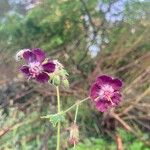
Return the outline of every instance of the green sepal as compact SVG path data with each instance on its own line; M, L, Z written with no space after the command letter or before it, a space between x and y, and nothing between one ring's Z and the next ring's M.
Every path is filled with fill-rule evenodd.
M64 69L61 69L56 73L60 75L59 76L63 77L67 78L65 77L69 76L68 72Z
M65 117L63 113L59 113L61 114L56 114L43 116L40 118L45 119L50 119L48 120L52 123L53 127L57 127L56 126L58 122L63 122L65 119Z
M59 86L61 82L60 77L61 76L55 75L53 77L52 75L49 82L54 85L57 86Z
M59 86L61 81L60 78L61 77L57 75L53 77L53 81L52 81L54 85Z
M62 82L65 88L69 88L69 81L67 79L63 79L63 81Z

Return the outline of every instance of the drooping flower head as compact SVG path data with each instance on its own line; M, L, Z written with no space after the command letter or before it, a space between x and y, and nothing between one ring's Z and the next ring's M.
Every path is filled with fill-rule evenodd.
M69 141L68 142L72 145L77 144L79 141L79 129L76 123L72 123L70 129L70 134Z
M121 80L117 78L114 78L104 75L98 77L92 86L90 90L90 95L91 99L94 103L99 111L103 112L107 110L112 107L114 107L118 105L121 99L121 95L120 91L122 86L122 82Z
M54 62L47 59L46 61L46 57L45 52L38 48L36 48L32 50L28 49L24 49L20 51L16 54L16 58L20 59L21 58L25 60L26 64L20 67L20 71L24 74L26 78L30 79L34 79L39 82L41 83L45 83L48 82L49 78L50 78L49 74L55 71L55 66Z

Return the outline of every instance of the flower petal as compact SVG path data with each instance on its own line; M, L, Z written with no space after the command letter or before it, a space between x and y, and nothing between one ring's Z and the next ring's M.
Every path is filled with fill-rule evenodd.
M46 63L42 65L43 68L45 72L51 73L54 72L55 68L55 64L54 63L49 61L49 62Z
M23 53L28 51L32 51L29 49L23 49L17 52L15 57L17 61L18 61L23 58Z
M24 75L28 77L29 75L30 77L29 67L27 66L22 66L20 69L20 70Z
M30 51L26 51L23 53L23 57L27 63L30 62L32 62L36 60L36 56L33 54L34 53Z
M113 97L111 98L113 103L117 105L118 105L121 100L121 94L119 93L114 93Z
M111 84L112 82L112 78L108 76L104 75L100 76L99 76L96 81L96 82L98 85L105 84Z
M43 73L40 74L35 77L36 80L41 83L45 83L48 82L49 78L48 74L43 72Z
M98 111L104 112L111 106L111 102L110 102L106 100L101 99L96 103L96 107Z
M43 62L44 61L46 56L45 57L45 52L39 48L36 48L32 50L36 57L36 60L40 62Z
M122 86L122 81L118 79L113 79L112 81L112 85L115 90L120 90L120 89Z
M100 89L100 88L96 83L92 85L90 92L90 96L93 101L99 96L98 93Z

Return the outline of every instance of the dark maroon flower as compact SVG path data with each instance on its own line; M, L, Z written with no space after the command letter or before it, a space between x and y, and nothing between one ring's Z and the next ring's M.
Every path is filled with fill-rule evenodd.
M122 85L122 81L119 79L114 79L108 76L104 75L102 75L97 78L95 82L92 86L90 92L90 96L92 100L95 104L97 109L102 112L103 112L110 108L118 105L120 101L121 96L120 92Z
M26 49L22 50L16 54L18 54L17 58L18 57L19 57L23 58L26 62L27 64L22 66L20 69L23 74L29 79L31 78L34 79L39 82L43 83L48 82L49 78L49 73L53 73L55 70L55 65L52 60L51 62L50 60L46 61L46 59L45 52L38 48L36 48L32 50Z

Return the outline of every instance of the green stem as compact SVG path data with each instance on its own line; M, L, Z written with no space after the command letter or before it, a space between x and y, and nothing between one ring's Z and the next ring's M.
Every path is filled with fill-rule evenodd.
M76 123L77 117L79 106L77 103L76 109L74 121L74 123Z
M75 104L73 104L72 106L65 110L65 111L61 111L61 110L59 110L59 113L57 112L57 114L64 114L66 113L75 107L75 106L79 105L87 100L90 99L90 97L88 97L84 99L75 103ZM43 116L41 118L50 118L50 115ZM58 105L60 105L60 102L59 103ZM60 101L60 100L59 100Z
M80 101L79 101L67 109L68 110L63 111L63 113L66 113L76 106L79 105L90 98L91 97L88 97L84 99Z
M61 126L60 122L58 122L57 129L57 146L56 150L59 150L60 148L60 126ZM57 113L60 113L61 110L60 105L60 99L59 88L60 87L56 86L57 96L57 109L58 107Z
M76 150L76 144L74 142L74 150Z
M79 103L78 105L77 103L76 108L75 114L74 123L76 123L77 119L78 112L79 108ZM76 150L76 143L74 143L74 150Z

